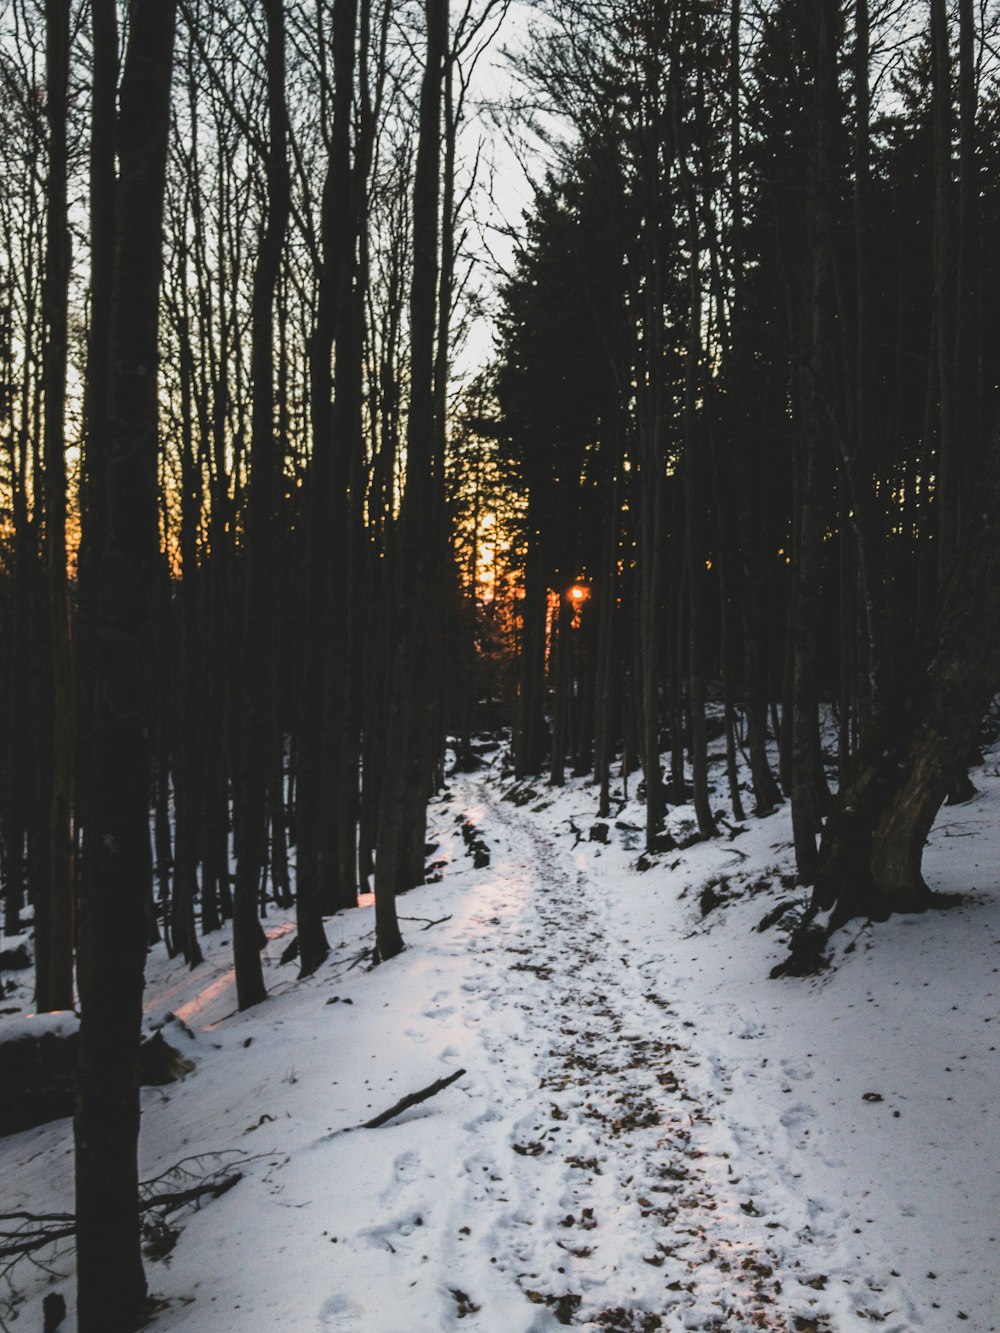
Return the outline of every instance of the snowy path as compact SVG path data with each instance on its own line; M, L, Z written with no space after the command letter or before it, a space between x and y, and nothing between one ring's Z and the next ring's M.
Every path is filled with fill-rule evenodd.
M436 937L436 947L460 965L442 970L430 1003L406 1031L411 1041L433 1043L442 1024L451 1035L440 1057L470 1070L460 1085L474 1113L448 1130L447 1162L434 1135L426 1145L413 1130L433 1122L433 1103L393 1130L392 1180L384 1199L393 1216L366 1231L377 1257L374 1285L384 1304L363 1308L335 1300L325 1308L323 1328L390 1332L404 1327L383 1301L386 1290L435 1253L449 1277L452 1310L439 1318L476 1314L479 1328L509 1333L577 1324L624 1330L792 1328L777 1308L781 1286L770 1244L777 1224L760 1215L747 1184L734 1174L726 1156L699 1146L713 1113L711 1099L689 1087L688 1074L698 1061L667 997L655 992L633 959L613 946L602 890L558 841L481 785L468 812L491 828L492 858L465 915Z
M698 1327L768 1327L775 1296L768 1232L741 1182L732 1178L723 1159L710 1157L698 1145L698 1127L710 1121L711 1108L687 1086L686 1071L697 1060L668 1002L643 979L642 962L614 947L602 893L580 864L567 868L566 843L553 840L484 787L481 791L491 828L505 843L480 896L490 934L476 921L455 942L477 961L477 977L467 982L466 1023L479 1032L485 1058L483 1117L470 1125L466 1213L488 1219L489 1241L500 1270L569 1323L586 1316L608 1328L659 1328L654 1316L671 1307L670 1325L683 1328L682 1315L699 1314ZM651 1302L651 1286L663 1293Z

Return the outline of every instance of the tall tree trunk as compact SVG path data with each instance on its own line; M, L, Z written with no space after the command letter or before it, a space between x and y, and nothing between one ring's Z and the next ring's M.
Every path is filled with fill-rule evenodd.
M350 438L341 437L353 416L347 384L353 373L345 366L345 383L335 398L331 358L350 328L353 317L352 284L355 271L355 241L352 210L351 129L354 83L357 0L338 0L333 9L333 117L321 208L322 259L318 282L316 319L309 348L313 445L307 633L304 646L298 746L297 823L297 917L300 945L300 973L307 976L323 961L329 949L321 915L345 904L338 876L343 830L340 799L344 781L349 627L343 593L348 581Z
M692 184L689 199L689 322L686 357L683 413L685 504L685 557L689 611L688 624L688 668L693 798L699 833L702 838L711 838L716 830L709 799L706 713L707 688L704 661L705 620L704 605L705 556L704 549L704 515L706 504L703 482L702 446L697 425L701 339L700 239Z
M47 964L35 990L38 1009L70 1009L73 1005L72 909L74 845L72 830L73 764L73 678L67 569L66 514L65 406L68 347L68 289L70 273L70 242L67 189L68 165L67 127L69 80L70 19L69 0L46 0L46 113L48 125L48 176L46 190L46 249L43 287L45 424L44 433L45 569L49 618L51 673L51 703L48 711L50 756L44 769L50 781L48 792L48 841L45 922L48 936L39 955Z
M662 598L663 564L662 543L665 501L663 424L660 385L651 383L646 386L647 403L639 429L641 443L639 600L637 610L640 649L638 658L640 691L638 698L641 722L640 746L645 792L646 846L651 851L661 829L665 810L660 751L660 692L662 680L663 635ZM651 349L648 374L653 381L659 372L657 354ZM649 320L659 318L656 300L650 299L648 311ZM657 347L660 343L659 334L650 334Z
M396 955L403 947L395 905L395 893L421 880L424 833L433 759L436 698L426 670L444 591L436 521L435 478L442 461L435 457L434 371L438 301L439 193L441 157L441 113L444 67L448 50L448 0L425 0L426 50L419 111L419 125L413 201L413 265L410 307L411 347L406 483L401 512L394 604L396 627L392 652L384 769L379 814L375 875L377 952L383 961ZM414 863L415 849L422 864Z
M620 508L619 472L621 465L620 436L616 430L610 482L607 487L607 507L604 524L601 576L599 581L598 626L596 649L595 712L595 752L594 775L599 787L599 815L606 819L610 813L610 778L615 739L615 704L620 702L621 694L615 692L613 671L619 578L617 568L618 519Z
M78 1312L80 1333L132 1333L146 1294L139 1233L137 1150L139 1123L138 1062L150 878L148 737L156 695L155 666L148 653L154 640L155 580L159 554L157 505L157 344L162 218L176 6L173 0L150 0L133 11L121 91L114 284L111 317L108 419L101 438L93 440L94 483L101 488L107 522L93 572L99 672L79 920L78 961L81 1016L75 1125Z
M882 704L888 681L888 619L885 601L885 559L883 526L873 487L873 478L881 475L871 423L871 299L873 283L870 259L870 28L868 0L855 0L853 165L854 171L855 329L852 357L849 353L845 361L849 383L847 395L848 428L836 433L850 497L849 520L855 539L868 646L867 709L875 713Z
M173 716L174 815L175 821L174 871L172 905L173 942L192 968L203 961L195 924L195 902L197 886L199 813L201 801L201 776L198 754L201 735L199 709L204 680L199 659L198 588L200 573L198 565L198 532L203 502L201 461L195 450L194 390L195 362L188 305L187 247L181 247L178 280L180 308L178 333L181 410L180 435L181 466L180 537L181 573L175 607L177 662L174 685Z
M88 195L90 234L90 315L84 395L84 445L80 487L80 541L78 559L77 675L76 690L77 771L75 817L78 830L86 827L89 817L90 784L83 779L92 749L91 727L96 714L99 662L97 635L98 606L90 604L91 591L98 587L92 569L101 556L105 538L105 497L102 468L111 376L110 347L115 250L116 184L116 128L119 61L119 41L116 0L92 0L91 116Z
M950 36L946 0L931 0L932 105L934 196L934 270L935 358L938 383L938 454L936 470L936 491L938 511L938 580L945 579L958 542L960 514L959 485L961 466L955 436L955 261L952 174L952 77Z
M266 998L260 955L262 933L257 914L257 891L268 857L268 822L267 793L273 767L271 749L276 735L271 724L277 691L277 531L283 487L283 461L276 436L274 401L274 306L291 204L287 154L288 120L285 87L285 38L282 0L266 0L268 136L265 172L266 185L265 224L258 248L252 295L251 374L252 378L251 469L246 525L245 582L243 593L241 651L237 670L241 681L239 731L240 756L235 797L236 868L233 945L239 1009L244 1010Z
M819 753L818 748L818 640L822 553L820 505L828 439L827 416L832 395L829 390L832 345L830 306L832 299L833 227L832 206L833 136L836 108L835 0L823 0L818 19L815 100L815 143L810 205L810 288L806 306L809 350L800 375L802 436L798 472L797 540L794 602L792 730L792 820L798 878L802 884L813 884L817 863Z
M730 235L732 290L730 301L730 336L731 394L735 403L731 421L736 446L732 451L733 487L742 560L737 581L743 636L744 707L747 721L747 745L751 769L756 815L769 814L782 798L767 757L767 688L765 590L766 573L761 555L762 514L755 508L745 445L759 437L748 417L747 402L750 329L746 320L744 213L742 173L742 86L740 62L742 35L742 0L731 0L729 39L730 170L729 175ZM763 475L764 467L755 470Z
M340 908L356 906L360 872L359 849L361 725L364 691L365 597L370 583L363 499L367 483L363 419L365 340L365 311L368 294L368 194L386 66L385 49L391 6L383 8L378 36L373 79L371 0L361 2L345 8L343 17L335 20L335 64L337 85L350 87L356 76L357 123L349 188L338 218L340 252L334 342L336 371L333 406L333 438L338 460L335 574L332 583L331 624L337 628L332 642L331 689L333 757L330 784L334 804L331 819L335 832L332 872L334 906Z
M979 157L976 126L976 92L977 66L975 46L975 22L973 0L959 0L959 170L956 287L956 330L954 360L956 392L956 436L958 451L959 523L965 522L976 483L982 449L982 433L980 347L977 311L981 266Z

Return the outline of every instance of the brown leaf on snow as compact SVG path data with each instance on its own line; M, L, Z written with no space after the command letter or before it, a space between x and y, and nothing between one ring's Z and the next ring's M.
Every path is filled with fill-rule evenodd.
M450 1292L456 1302L457 1307L457 1318L463 1318L470 1314L476 1313L482 1308L471 1300L467 1294L456 1288L451 1288Z
M544 1145L540 1142L535 1142L524 1144L514 1143L512 1146L514 1151L521 1155L534 1157L542 1154L545 1150Z

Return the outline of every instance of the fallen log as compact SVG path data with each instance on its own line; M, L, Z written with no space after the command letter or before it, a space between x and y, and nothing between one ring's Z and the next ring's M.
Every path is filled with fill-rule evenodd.
M406 1110L436 1095L465 1074L466 1070L462 1068L444 1078L440 1079L428 1086L403 1098L387 1110L355 1127L369 1129L380 1127Z
M22 1131L72 1114L75 1092L79 1019L73 1012L23 1016L0 1024L0 1137ZM166 1040L161 1030L143 1039L140 1051L140 1081L143 1086L158 1086L177 1081L194 1068L194 1064Z

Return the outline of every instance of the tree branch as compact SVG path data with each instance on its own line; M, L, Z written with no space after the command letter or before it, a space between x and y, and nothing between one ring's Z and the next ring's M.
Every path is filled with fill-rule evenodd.
M405 1110L434 1096L468 1072L462 1067L449 1076L438 1080L420 1091L408 1095L380 1114L356 1127L370 1129L382 1126Z

